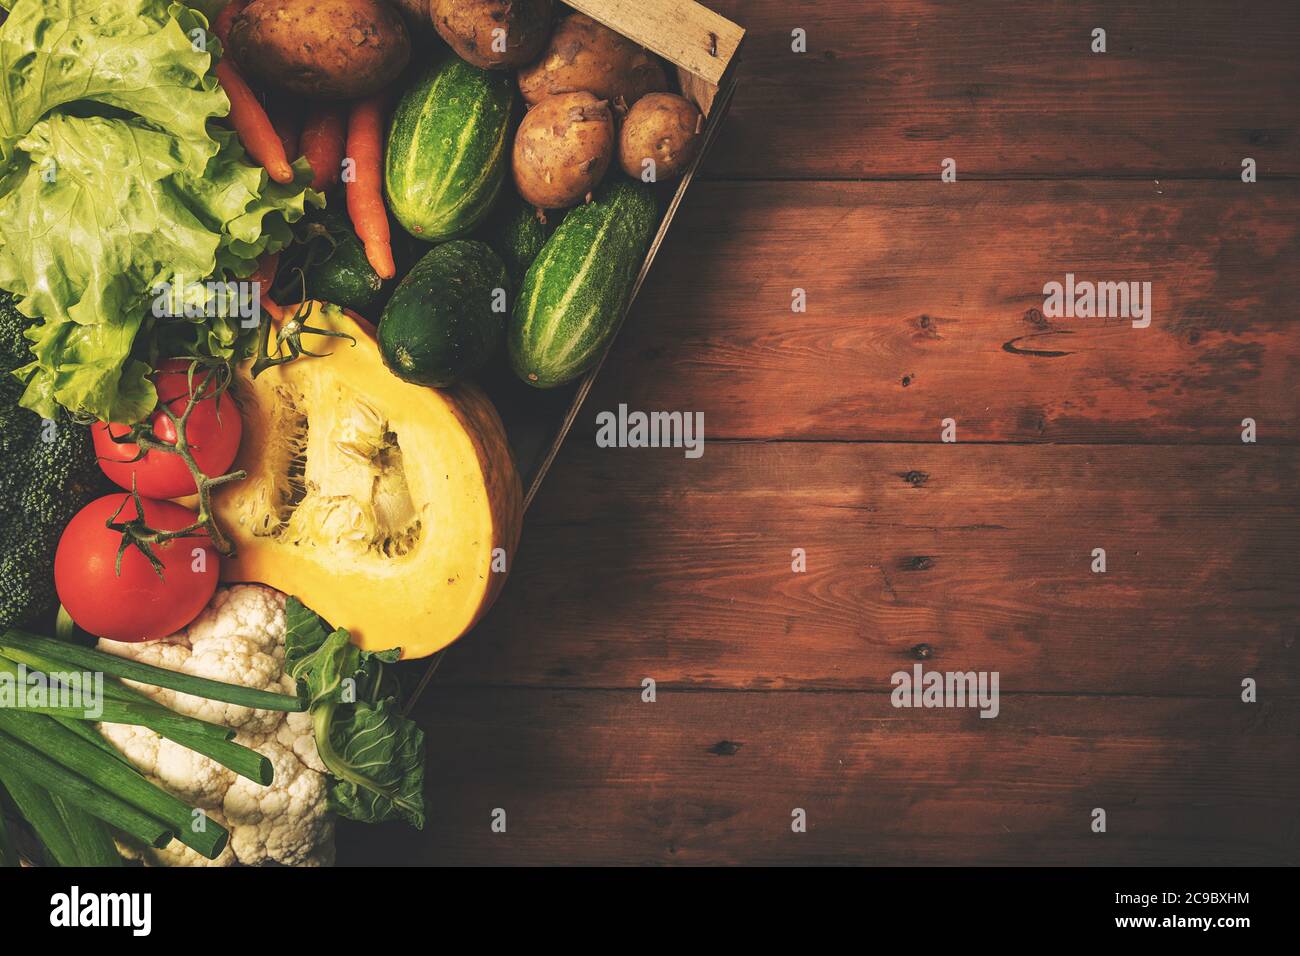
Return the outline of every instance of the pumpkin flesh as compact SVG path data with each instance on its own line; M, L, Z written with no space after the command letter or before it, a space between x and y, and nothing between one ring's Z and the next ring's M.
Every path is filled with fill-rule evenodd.
M401 647L403 659L434 654L470 629L488 608L507 577L492 566L509 568L520 531L522 491L499 417L487 397L473 384L442 390L404 383L384 368L371 330L335 307L313 302L302 324L342 332L356 340L311 336L306 346L321 357L303 357L251 378L248 362L241 368L236 392L246 424L236 468L247 470L248 478L220 488L214 497L217 515L236 547L236 557L221 564L224 580L256 581L297 597L334 626L348 628L355 643L368 651Z

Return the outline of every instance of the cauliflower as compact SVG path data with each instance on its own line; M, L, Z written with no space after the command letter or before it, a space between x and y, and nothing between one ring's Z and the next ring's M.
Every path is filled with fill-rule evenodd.
M236 864L333 865L335 817L327 811L327 771L317 752L309 714L266 711L204 699L166 689L127 682L145 694L173 710L236 729L235 741L268 757L274 768L274 783L266 788L144 727L103 723L100 732L146 776L192 806L199 807L230 831L230 843L215 861L208 861L176 840L161 850L126 848L130 854L153 864L229 866ZM283 673L285 627L284 594L255 584L219 588L209 606L182 632L157 642L131 644L100 640L99 650L189 674L287 694L295 693L294 680Z

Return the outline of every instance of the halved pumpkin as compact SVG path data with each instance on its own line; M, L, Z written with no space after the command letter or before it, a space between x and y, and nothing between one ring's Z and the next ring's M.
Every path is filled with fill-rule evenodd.
M243 441L235 467L247 470L248 478L219 488L214 496L215 513L236 546L236 557L221 562L224 580L260 582L296 597L335 626L347 628L356 644L369 651L401 647L403 658L423 657L442 649L470 629L500 592L516 548L522 519L522 490L501 422L490 400L473 384L442 390L404 383L384 367L371 328L332 305L311 302L301 324L343 333L355 340L306 334L302 344L320 357L306 356L251 377L251 362L240 367L237 393L244 419Z

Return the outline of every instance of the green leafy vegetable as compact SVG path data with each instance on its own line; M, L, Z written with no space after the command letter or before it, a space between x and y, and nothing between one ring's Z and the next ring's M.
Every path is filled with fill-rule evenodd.
M423 788L424 768L423 730L398 712L396 699L390 694L392 680L384 665L397 661L400 651L364 652L351 643L346 629L331 629L315 614L292 597L286 603L286 671L301 682L314 723L317 749L332 777L329 790L330 808L350 819L369 823L400 819L422 829L425 816Z
M6 67L0 86L0 285L21 297L21 311L43 322L29 333L36 360L14 373L27 383L21 404L49 418L60 405L76 414L129 423L144 419L157 397L147 375L160 357L191 356L234 359L246 330L231 308L198 286L199 309L189 316L155 315L156 290L249 275L258 256L284 248L292 238L289 225L321 198L306 187L313 173L304 159L295 165L295 183L278 185L248 160L236 136L211 123L230 110L213 70L218 45L198 12L165 0L19 0L0 30L0 60Z
M39 669L46 667L51 660L125 679L167 688L196 696L253 708L290 712L304 709L297 697L222 682L161 668L104 652L17 630L9 630L0 635L0 653L14 661L24 662Z

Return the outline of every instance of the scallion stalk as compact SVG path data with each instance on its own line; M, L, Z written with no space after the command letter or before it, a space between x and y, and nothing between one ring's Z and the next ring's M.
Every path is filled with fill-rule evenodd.
M119 751L107 740L87 721L55 717L53 719L61 726L112 756L130 767L134 768L127 757Z
M84 707L68 707L48 703L43 704L15 703L11 710L50 716L66 729L83 721L97 721L146 727L173 741L212 759L235 772L266 787L273 782L273 767L269 759L249 748L231 742L235 734L234 730L181 714L159 705L140 694L133 700L115 700L104 697L98 703L97 716L91 716ZM0 671L19 676L18 664L0 655ZM52 685L66 686L47 673L32 671L44 675ZM87 739L85 732L73 730L80 737ZM110 750L116 751L104 742Z
M298 697L235 685L168 670L77 645L10 629L0 639L0 652L10 657L12 651L45 655L79 668L102 672L117 677L175 690L203 698L259 709L286 712L304 711L304 704Z
M121 867L123 863L109 828L100 820L56 794L48 794L49 798L61 817L74 847L77 861L75 865L89 867Z
M209 859L216 859L228 840L227 831L214 821L204 818L202 827L195 829L193 812L188 805L151 783L141 775L45 716L0 708L0 730L34 755L61 765L107 793L166 825L182 843ZM65 790L66 780L60 780L53 786L38 780L43 786L65 797L114 826L119 826ZM14 767L22 774L25 767Z
M53 687L44 704L15 703L11 709L74 720L93 720L114 723L144 726L166 736L174 729L193 735L200 735L229 741L235 733L232 729L184 715L156 703L141 695L138 700L111 699L106 692L97 703L98 716L92 716L87 711L92 702L88 700L81 706L72 707L49 702L50 696L57 696L60 687L85 695L89 691L85 688L78 688L43 671L28 671L29 675L41 673ZM0 654L0 673L10 673L17 681L20 677L19 664Z
M231 741L216 739L206 735L196 734L192 735L185 730L163 734L176 743L188 748L263 786L270 786L274 781L274 769L270 759L256 751Z
M138 841L155 848L165 847L176 834L172 827L120 798L108 790L75 773L5 732L0 731L0 772L8 779L13 775L20 776L50 791L57 792L71 803Z
M37 784L17 773L0 766L0 781L53 863L59 866L78 866L76 847L67 828L66 821L52 801L48 792Z
M0 806L0 868L19 867L20 861L16 847L12 841L7 820L3 811L3 806ZM4 791L0 787L0 796Z

